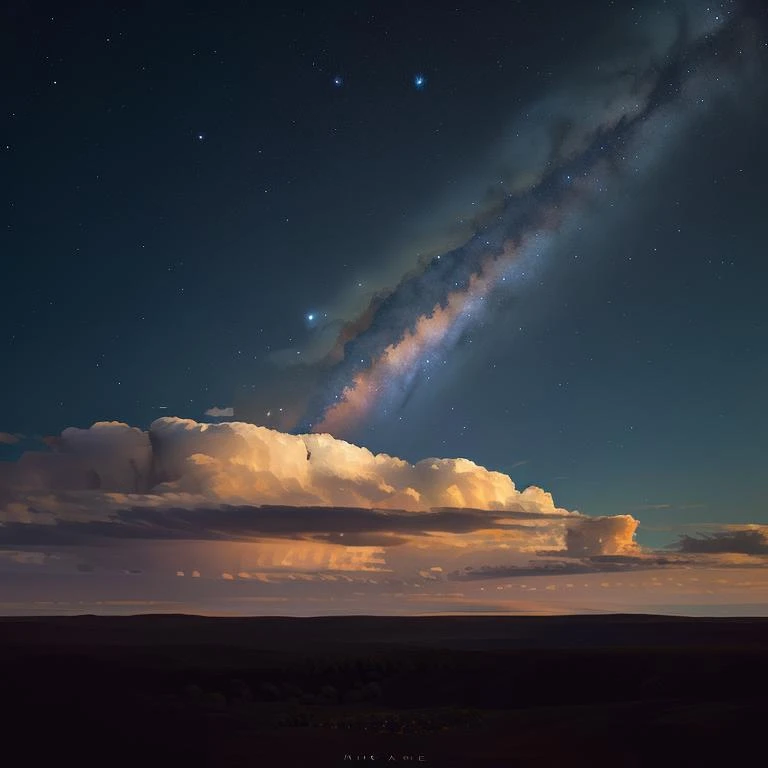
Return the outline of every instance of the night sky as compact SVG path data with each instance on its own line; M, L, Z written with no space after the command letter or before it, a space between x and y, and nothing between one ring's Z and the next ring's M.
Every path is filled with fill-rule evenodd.
M90 600L108 610L134 605L232 612L221 581L273 587L283 576L253 576L292 560L286 554L243 566L243 546L266 547L265 531L241 516L261 504L357 508L363 521L376 509L514 509L521 518L552 513L544 500L510 506L508 490L455 492L409 481L403 492L386 470L371 493L310 481L272 446L268 464L258 464L231 421L262 425L291 434L325 434L414 463L428 457L459 457L511 477L517 492L534 485L551 493L562 517L577 511L601 521L640 521L607 548L574 549L581 526L497 551L469 568L504 567L504 576L541 579L535 611L626 609L763 613L768 605L768 521L763 478L768 450L765 212L768 208L768 14L757 2L538 2L431 3L325 3L294 7L244 2L5 4L2 12L3 112L0 123L4 285L0 360L0 581L8 588L2 612L44 612L50 593L65 611ZM338 534L358 535L363 588L331 595L336 611L391 611L385 596L440 589L420 610L526 610L525 601L492 607L469 587L497 592L497 580L468 575L466 561L436 555L450 538L503 526L446 519L434 552L407 524L338 522L314 529L266 523L281 540L340 547L352 560L339 568L355 579L356 546L339 546ZM325 612L326 589L338 588L333 556L300 561L308 592L248 593L247 611ZM97 422L122 422L151 458L131 452L132 480L96 466L103 458L127 466L123 440L53 437ZM205 450L187 449L177 467L173 417L222 425ZM563 584L535 570L602 574L576 599L562 599ZM78 525L137 526L130 514L151 508L157 536L72 529ZM661 575L666 588L628 591L612 579L620 568ZM399 584L383 593L366 581L386 561ZM341 447L305 440L308 466ZM708 590L668 586L695 569ZM174 574L214 573L201 593ZM206 518L234 504L242 511L218 527ZM248 483L232 479L245 462L256 474ZM100 570L111 573L96 592L88 580Z

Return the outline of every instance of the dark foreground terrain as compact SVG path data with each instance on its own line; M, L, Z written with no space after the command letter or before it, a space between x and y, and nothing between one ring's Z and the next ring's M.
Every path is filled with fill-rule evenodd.
M768 619L692 619L634 616L530 617L454 617L210 618L158 615L122 617L0 618L0 689L3 701L1 762L10 766L285 766L417 766L509 768L516 766L747 766L764 762L768 680Z

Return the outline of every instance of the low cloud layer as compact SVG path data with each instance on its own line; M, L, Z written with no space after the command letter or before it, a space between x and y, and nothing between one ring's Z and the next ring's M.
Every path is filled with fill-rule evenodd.
M238 506L222 505L216 508L139 506L114 510L107 519L67 519L60 516L53 525L47 517L41 522L6 521L0 528L0 546L31 544L69 545L97 543L104 539L226 541L246 540L262 537L333 542L345 546L396 546L407 542L413 536L429 537L436 533L460 536L482 531L527 533L538 527L535 514L507 512L497 513L473 509L442 509L424 513L344 507ZM591 519L576 515L553 515L544 523L553 521L565 527L587 525ZM518 514L521 522L513 522Z
M539 576L556 576L583 575L605 573L629 573L659 568L684 567L691 562L682 557L652 555L629 555L599 556L570 560L545 559L531 562L527 566L487 565L477 568L469 567L449 573L448 580L462 581Z

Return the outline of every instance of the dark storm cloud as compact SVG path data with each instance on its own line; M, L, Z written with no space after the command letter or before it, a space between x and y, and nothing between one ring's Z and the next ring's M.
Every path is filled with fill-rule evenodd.
M720 554L727 553L749 555L768 555L768 527L752 527L744 529L720 531L713 533L702 533L695 536L682 535L675 548L682 553L703 554Z
M257 537L268 538L310 539L352 546L393 546L408 542L407 536L427 536L432 532L464 534L487 529L533 531L528 525L505 522L518 516L523 520L539 519L544 525L567 519L560 515L538 515L515 511L493 512L470 509L444 509L426 513L361 508L222 505L214 508L136 507L115 512L106 520L76 520L58 519L51 524L8 522L0 527L0 547L23 546L56 546L75 545L119 539L148 540L239 540ZM570 524L586 523L588 518L578 518Z

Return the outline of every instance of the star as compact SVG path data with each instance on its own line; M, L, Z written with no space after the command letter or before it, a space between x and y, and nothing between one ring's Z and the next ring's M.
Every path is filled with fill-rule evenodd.
M307 319L310 323L311 322L314 320L315 316L313 313L309 313L308 315L307 313Z
M413 81L414 86L417 90L421 90L425 87L426 83L426 77L422 74L419 73L414 76Z
M201 142L205 140L206 137L204 133L201 132L196 134L196 139Z
M334 76L333 81L332 80L334 86L338 88L342 86L343 84L343 79L342 77L337 75L338 76Z

